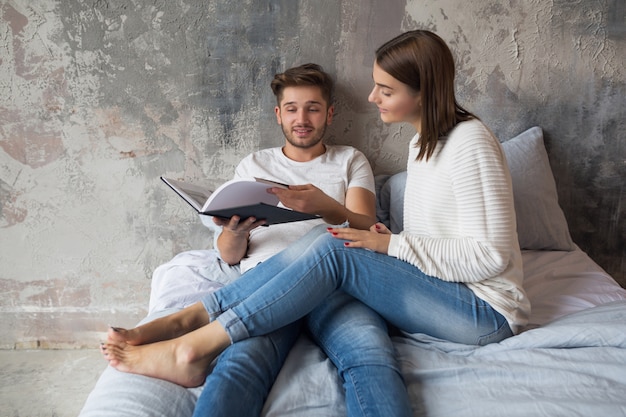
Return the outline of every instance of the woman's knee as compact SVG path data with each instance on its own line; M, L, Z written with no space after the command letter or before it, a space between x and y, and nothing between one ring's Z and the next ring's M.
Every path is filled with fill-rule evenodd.
M323 254L334 251L338 249L344 249L343 241L337 238L333 237L330 233L324 231L324 233L317 235L313 242L310 243L309 249Z

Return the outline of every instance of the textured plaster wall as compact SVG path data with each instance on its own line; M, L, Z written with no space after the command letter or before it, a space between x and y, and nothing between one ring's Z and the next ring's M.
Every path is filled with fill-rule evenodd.
M380 1L372 0L317 1L295 0L194 1L188 0L0 0L0 347L31 347L94 346L107 322L131 326L145 314L152 270L182 250L211 247L212 237L186 206L158 181L161 174L216 185L231 177L235 164L250 151L283 143L272 112L274 100L268 85L274 73L292 65L312 61L320 63L338 79L337 118L330 132L330 142L354 144L366 153L378 174L403 170L410 127L384 126L366 99L370 88L373 50L384 41L406 29L427 28L437 32L454 48L460 70L458 88L461 102L488 122L503 141L536 124L544 128L561 201L576 242L625 286L624 180L626 172L626 7L623 0L459 1L449 0Z

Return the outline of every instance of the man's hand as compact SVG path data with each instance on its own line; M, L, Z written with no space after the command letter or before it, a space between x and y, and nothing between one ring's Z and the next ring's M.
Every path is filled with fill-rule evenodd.
M336 225L348 221L352 227L359 229L365 229L371 226L375 221L375 197L373 193L363 187L353 187L348 189L346 193L345 206L326 194L320 189L311 184L304 185L290 185L288 189L272 188L267 191L276 195L285 206L291 209L321 216L326 223Z
M236 265L246 255L249 235L250 231L255 228L264 224L265 220L258 221L254 218L248 218L242 221L239 216L234 216L229 219L213 217L214 223L223 228L217 239L217 247L220 253L221 259L230 265Z
M310 183L305 185L290 185L288 189L274 188L269 189L268 192L277 196L283 205L294 210L306 213L324 216L328 211L335 210L339 203L324 193L324 192Z
M234 235L242 235L247 238L250 231L255 228L264 224L266 220L260 220L258 221L253 217L248 218L243 221L242 222L239 216L234 216L229 219L221 218L217 217L213 217L213 221L216 225L220 226L225 230Z
M328 230L335 238L346 240L345 245L346 247L357 248L365 248L380 253L387 254L391 236L391 232L386 226L381 223L375 223L368 231L351 228L328 228Z

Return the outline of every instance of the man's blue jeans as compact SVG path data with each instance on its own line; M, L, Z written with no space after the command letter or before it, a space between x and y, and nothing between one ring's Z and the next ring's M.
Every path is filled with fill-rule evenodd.
M203 390L196 403L193 417L230 417L234 416L247 417L256 417L260 416L266 398L289 352L300 332L300 321L280 329L268 335L250 338L228 348L220 355L214 368L207 378Z
M334 292L341 290L368 305L390 323L408 333L424 333L435 337L460 343L481 345L501 340L513 335L504 317L477 296L465 284L445 281L424 274L416 267L393 257L363 249L347 248L339 239L315 229L311 232L314 240L308 235L303 238L305 245L296 244L258 266L241 279L204 298L203 302L212 320L217 319L227 332L233 342L268 333L287 325L311 312Z
M412 416L407 392L398 367L391 341L388 335L385 321L371 309L342 292L335 292L314 309L304 320L314 341L320 346L335 365L344 383L348 416ZM264 336L253 337L232 345L221 354L212 373L208 376L202 393L198 399L193 417L210 416L259 416L265 400L291 348L300 332L300 320ZM313 231L303 238L296 246L305 248L321 234L326 234L325 227ZM275 269L265 268L265 273L276 274L281 272L281 264L275 263ZM245 281L252 275L252 269L235 282Z
M347 416L404 416L409 417L413 415L406 387L396 360L394 348L389 336L386 323L380 316L364 304L342 292L338 291L332 294L306 317L306 322L313 339L324 351L337 368L340 376L344 382Z
M375 416L384 417L412 415L407 391L396 361L394 350L383 319L366 306L343 293L337 291L305 318L312 338L322 349L335 365L344 383L347 416ZM271 333L266 336L252 337L232 345L221 354L213 371L207 378L204 389L196 404L194 417L209 416L259 416L267 396L281 368L288 353L300 332L301 320Z

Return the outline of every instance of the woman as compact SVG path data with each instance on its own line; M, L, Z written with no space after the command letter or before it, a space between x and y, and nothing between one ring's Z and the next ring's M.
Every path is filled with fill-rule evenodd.
M330 228L311 242L297 244L258 266L243 279L227 286L181 312L130 330L115 329L102 349L109 363L118 370L152 376L187 385L202 384L209 363L229 345L252 336L266 334L304 316L335 291L340 290L360 300L402 331L425 334L455 342L481 345L502 340L516 333L527 322L530 306L522 285L521 255L517 240L511 183L504 155L498 141L476 117L457 104L454 93L454 65L452 54L443 40L431 32L419 30L404 33L377 49L373 71L374 87L368 99L379 107L381 119L386 123L409 122L418 132L410 142L404 209L404 231L393 235L383 224L375 224L369 231L349 228ZM135 344L153 342L136 346L124 341L133 340Z

